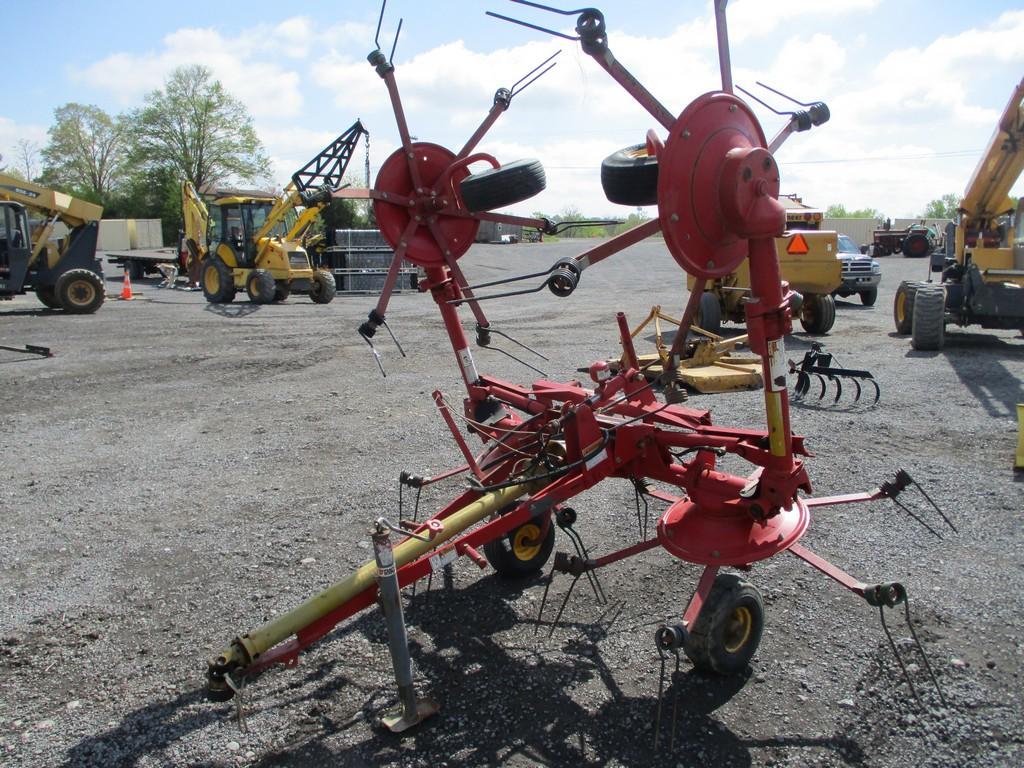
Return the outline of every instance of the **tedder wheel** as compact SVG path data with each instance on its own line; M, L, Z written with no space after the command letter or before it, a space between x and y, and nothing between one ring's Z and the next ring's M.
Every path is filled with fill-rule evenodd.
M500 577L512 578L529 575L541 570L550 556L554 546L555 534L553 524L548 525L548 531L544 540L538 540L543 527L543 518L534 518L514 529L505 536L484 544L484 555Z
M290 295L290 286L285 282L276 283L274 294L273 302L277 303L287 300Z
M649 154L646 144L639 144L617 151L603 160L601 166L601 184L606 197L611 203L633 206L648 206L657 204L658 166L657 158Z
M755 587L735 574L719 574L687 638L685 652L698 670L732 676L744 671L759 646L764 624L764 610L762 596Z
M720 335L722 323L722 315L721 308L718 296L712 292L705 291L702 295L698 312L695 323L698 327L712 334Z
M877 288L871 288L864 291L858 292L863 305L869 307L875 305L877 298Z
M924 284L917 289L913 310L911 340L913 349L924 351L936 351L942 349L944 342L945 312L945 288L940 284Z
M57 300L54 286L49 285L47 286L38 286L35 290L37 297L42 304L48 308L53 309L59 309L61 305Z
M800 309L800 321L802 326L807 333L815 335L822 335L827 333L834 325L836 310L833 296L826 294L806 294Z
M220 259L214 256L205 260L201 266L201 283L204 295L207 301L211 303L231 303L235 297L236 292L232 270Z
M88 269L79 268L66 271L58 279L55 286L55 298L60 307L66 312L73 314L85 314L94 313L105 300L105 292L103 282L98 274Z
M913 311L916 293L919 288L927 284L919 281L902 281L898 288L894 300L894 320L897 333L901 335L909 335L912 329Z
M546 178L542 164L537 160L524 159L468 176L460 183L460 193L467 209L472 212L487 211L504 207L529 199L546 188Z
M250 301L256 304L264 304L269 303L274 300L276 288L274 279L271 273L264 269L254 269L249 274L246 280L246 290Z
M314 303L323 304L327 304L331 302L336 294L336 284L333 273L323 270L316 270L313 275L310 291L310 298Z

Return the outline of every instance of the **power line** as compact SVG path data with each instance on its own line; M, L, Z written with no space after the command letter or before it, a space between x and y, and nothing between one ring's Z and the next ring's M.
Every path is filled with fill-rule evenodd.
M979 157L982 150L955 150L953 151L926 153L911 155L872 156L849 158L840 158L802 161L780 161L780 165L786 166L791 165L832 164L859 162L886 162L900 160L917 160L962 157Z

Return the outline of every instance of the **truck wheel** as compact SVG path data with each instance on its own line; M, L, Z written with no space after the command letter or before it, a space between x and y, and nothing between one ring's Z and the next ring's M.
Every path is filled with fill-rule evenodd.
M274 300L276 289L275 281L270 272L264 269L254 269L249 274L246 280L246 291L251 302L257 304L264 304L269 303Z
M215 257L210 257L204 261L201 267L201 283L204 295L207 301L211 303L229 303L234 300L236 292L232 270L220 259Z
M919 288L927 284L919 281L903 281L899 286L895 295L893 313L896 332L901 335L910 335L912 328L913 310L916 293Z
M875 305L877 298L877 288L871 288L867 290L859 292L859 295L863 305L869 307Z
M936 351L942 349L944 342L945 312L945 288L940 284L925 284L917 289L913 310L911 339L913 349L923 351Z
M484 544L484 553L488 561L499 575L506 578L515 578L529 575L541 570L549 558L554 546L555 533L553 524L549 524L547 534L543 540L538 540L543 526L543 520L536 517L514 529L505 536Z
M805 294L800 310L800 322L806 332L813 335L824 335L833 327L836 313L835 302L831 295L811 294Z
M37 297L42 304L48 308L53 309L58 309L62 306L57 300L54 286L38 286L35 290Z
M127 260L127 271L131 280L140 280L146 276L146 269L144 265L136 260Z
M658 162L656 157L649 155L646 144L639 144L619 150L602 161L601 168L601 182L606 198L612 203L637 207L657 204Z
M735 574L719 574L686 640L685 651L698 670L725 675L739 674L745 670L759 645L764 625L763 598L755 587Z
M290 292L290 288L288 284L284 282L276 284L274 294L273 302L278 303L283 302L288 299Z
M324 270L318 270L314 272L310 292L310 298L314 303L323 304L331 303L336 294L336 283L333 274Z
M71 269L62 274L58 279L55 286L55 297L60 307L66 312L73 314L85 314L94 313L105 300L105 292L103 282L99 275L89 269Z
M718 296L716 294L705 291L701 297L700 304L695 323L698 327L708 332L716 335L720 335L722 323L722 317L721 308Z
M468 176L460 184L460 194L467 209L472 212L487 211L500 208L527 200L546 188L546 178L543 166L538 160L523 159Z

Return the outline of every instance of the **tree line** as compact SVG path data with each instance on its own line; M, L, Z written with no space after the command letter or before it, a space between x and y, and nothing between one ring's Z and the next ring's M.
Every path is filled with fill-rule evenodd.
M952 193L948 193L930 201L918 216L921 218L956 219L961 197ZM828 218L867 218L882 221L885 217L881 212L873 208L868 208L848 210L843 204L831 204L826 209L824 215Z

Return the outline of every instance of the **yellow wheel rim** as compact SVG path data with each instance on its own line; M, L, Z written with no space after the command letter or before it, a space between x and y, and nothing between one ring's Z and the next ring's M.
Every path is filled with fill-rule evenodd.
M734 610L725 629L723 640L725 650L729 653L736 653L746 644L750 637L753 625L753 618L749 609L743 606L738 606Z
M203 276L204 287L209 294L216 294L219 289L219 285L220 281L218 272L214 266L210 265L206 269Z
M905 305L906 295L902 293L896 296L895 311L897 321L901 323L905 320Z
M85 280L76 280L70 287L67 295L76 306L83 306L87 305L93 301L96 295L96 289L91 283Z
M528 561L537 556L541 549L540 528L536 524L528 523L517 529L513 537L512 548L513 553L518 560L523 561Z

